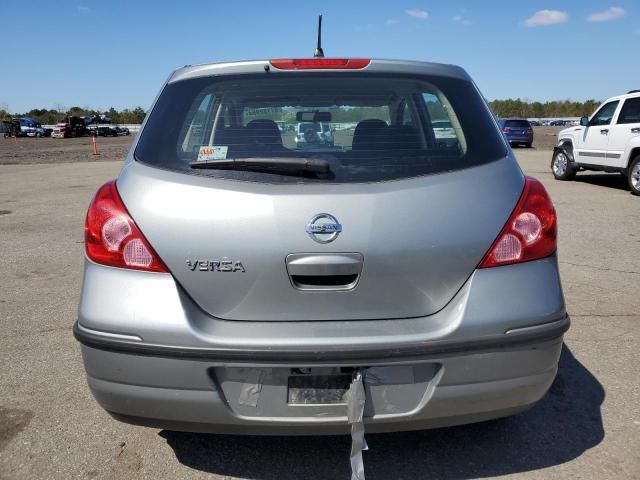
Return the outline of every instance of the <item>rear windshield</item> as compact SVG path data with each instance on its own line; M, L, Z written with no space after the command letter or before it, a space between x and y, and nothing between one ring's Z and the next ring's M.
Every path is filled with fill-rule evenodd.
M526 120L507 120L505 123L505 127L516 128L526 128L530 127L530 123Z
M228 179L269 182L377 182L458 170L490 162L505 156L505 148L485 104L469 81L439 77L411 77L340 73L306 73L204 77L171 83L165 87L148 119L135 151L136 160L158 167ZM329 164L328 172L301 172L235 167L231 169L193 169L191 163L203 160L264 159L271 158L325 159Z

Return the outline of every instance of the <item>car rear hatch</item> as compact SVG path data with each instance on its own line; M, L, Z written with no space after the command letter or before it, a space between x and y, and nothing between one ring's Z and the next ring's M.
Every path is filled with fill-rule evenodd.
M317 75L286 73L268 81L253 77L225 79L206 77L169 83L160 96L135 149L136 162L128 163L117 182L118 190L130 213L183 290L208 314L226 320L273 321L389 319L431 315L444 307L474 271L500 231L522 192L523 176L503 144L481 98L467 79L414 76L390 81L385 73L352 75L343 72ZM336 145L318 145L318 150L296 149L294 125L312 112L320 112L315 120L331 124ZM456 142L440 143L434 135L430 122L446 115L458 136ZM299 159L326 165L328 173L297 165Z

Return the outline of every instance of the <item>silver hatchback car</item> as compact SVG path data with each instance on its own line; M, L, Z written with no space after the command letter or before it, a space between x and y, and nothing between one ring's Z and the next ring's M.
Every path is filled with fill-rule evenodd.
M101 186L89 208L85 225L86 257L82 294L74 334L80 342L89 385L99 404L116 418L131 423L175 430L257 434L349 433L348 398L356 378L364 383L363 413L366 432L410 430L474 422L515 414L531 406L545 394L555 377L564 333L569 326L556 259L556 211L540 182L524 176L480 93L464 69L455 66L406 61L316 58L251 61L190 66L175 71L162 88L116 180ZM334 132L334 144L296 145L294 126L302 122L327 123ZM444 121L452 126L445 140L433 130Z

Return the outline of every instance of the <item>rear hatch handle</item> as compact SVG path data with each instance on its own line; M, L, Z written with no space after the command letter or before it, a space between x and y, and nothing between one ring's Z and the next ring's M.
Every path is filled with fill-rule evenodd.
M294 288L306 291L342 291L354 289L358 282L363 268L364 258L361 253L293 253L286 256L286 266L289 277Z

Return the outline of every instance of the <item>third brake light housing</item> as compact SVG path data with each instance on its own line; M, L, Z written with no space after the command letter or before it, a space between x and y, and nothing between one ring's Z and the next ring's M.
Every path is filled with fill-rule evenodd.
M343 69L358 70L366 68L370 63L370 59L356 58L310 58L306 59L274 59L270 60L270 64L274 67L281 70L298 70L315 69L319 70L334 69Z

